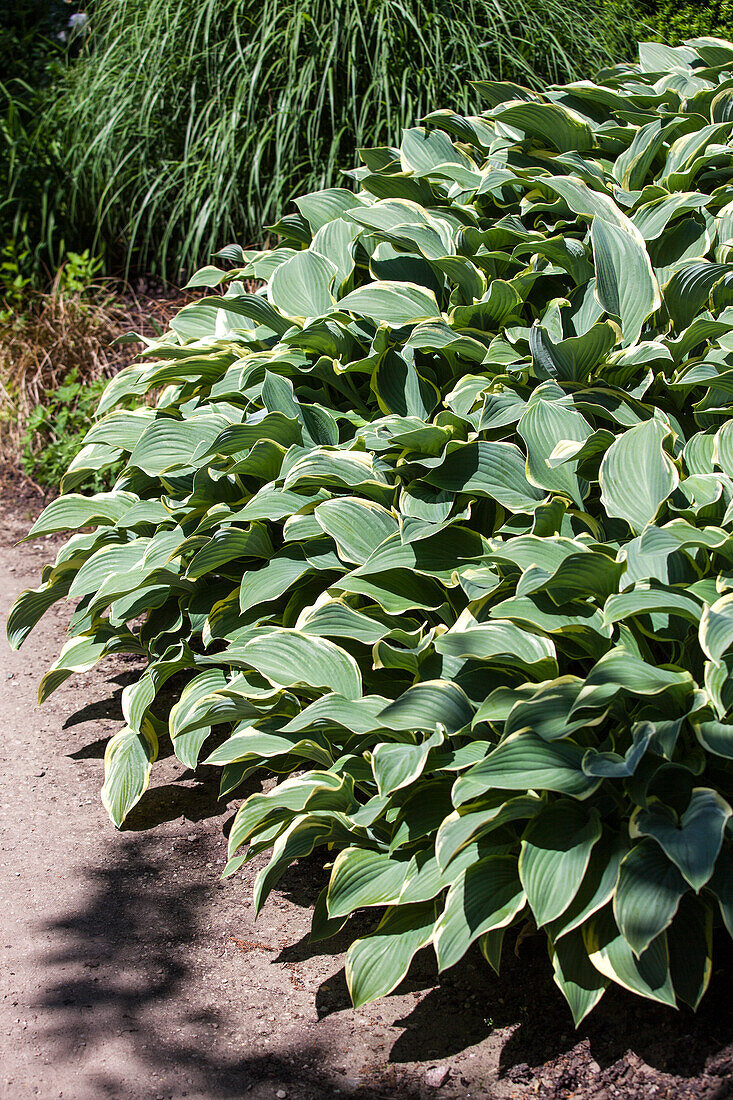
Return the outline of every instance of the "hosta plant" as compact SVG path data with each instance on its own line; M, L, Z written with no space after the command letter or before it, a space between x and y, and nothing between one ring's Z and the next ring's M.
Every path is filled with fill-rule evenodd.
M146 669L123 693L124 727L107 746L103 801L117 826L145 791L164 732L183 766L218 765L227 796L254 770L283 778L242 803L230 832L228 874L259 853L273 853L255 883L258 910L291 862L325 846L333 863L312 918L316 940L339 930L356 910L374 910L374 930L351 944L345 970L355 1005L395 989L417 951L431 944L441 971L457 962L475 941L496 968L507 929L536 927L546 937L555 979L579 1022L613 983L666 1005L697 1005L708 984L715 926L732 931L733 654L733 44L703 38L676 49L643 44L638 61L538 95L510 83L482 83L485 112L466 118L444 109L403 134L401 147L365 150L355 192L338 188L304 195L279 225L280 245L265 253L229 248L194 280L210 292L178 313L169 330L109 384L84 447L30 535L74 531L36 590L22 594L9 617L10 639L17 646L54 600L76 599L68 642L40 685L41 701L68 676L119 650L145 655ZM112 491L90 497L74 492L86 476L123 458L127 465ZM155 705L162 685L180 671L189 676L169 715Z

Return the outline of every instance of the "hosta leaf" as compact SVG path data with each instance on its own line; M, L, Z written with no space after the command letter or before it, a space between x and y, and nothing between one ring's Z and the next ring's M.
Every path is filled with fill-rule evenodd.
M582 335L555 342L548 331L537 322L530 328L529 343L535 370L539 378L555 379L559 381L585 381L592 369L605 360L607 354L616 342L617 337L613 327L609 322L597 323ZM588 432L580 436L570 435L569 439L585 439Z
M500 657L511 657L528 666L555 660L555 647L550 639L522 629L509 621L493 621L474 625L462 630L454 628L436 640L435 647L437 652L456 657L470 657L487 661Z
M291 811L298 813L304 809L315 794L326 794L329 805L333 808L347 810L353 805L353 781L349 778L340 777L324 771L313 771L293 778L285 779L269 791L250 795L240 807L232 824L228 840L228 856L232 856L273 817Z
M668 948L664 934L657 937L645 951L637 958L617 927L609 908L605 908L583 927L583 939L591 963L604 977L641 996L671 1006L676 1005L669 968Z
M473 942L485 932L509 925L525 906L526 898L518 876L516 858L509 856L490 856L475 863L460 874L448 892L444 909L435 926L434 943L439 970L447 969L460 960Z
M220 567L237 558L270 558L274 553L274 548L265 528L256 523L247 532L225 527L217 530L207 544L195 555L186 572L187 578L194 580L214 571Z
M33 628L49 608L58 600L66 596L73 578L73 572L68 570L58 578L54 578L37 589L25 590L18 596L9 613L6 626L8 641L12 649L18 649Z
M384 508L373 502L356 498L337 497L320 504L315 511L315 517L322 530L335 540L340 557L345 561L361 564L366 561L381 542L398 531L397 520Z
M406 691L396 700L379 712L378 719L382 727L394 730L433 730L440 724L450 734L468 724L473 716L473 709L464 691L458 685L447 681L437 680L417 684Z
M600 818L595 810L587 811L571 802L561 800L547 807L532 820L523 836L519 865L520 878L538 926L544 925L558 917L572 902L585 876L593 847L601 836Z
M327 894L327 908L330 917L344 917L360 907L393 904L397 902L409 868L408 861L398 862L385 852L370 851L362 848L347 848L339 853L333 868Z
M648 948L654 939L669 926L688 887L678 869L650 839L635 846L624 858L620 867L618 883L614 899L614 915L619 929L637 957Z
M362 693L361 674L354 658L343 649L324 638L316 638L295 630L281 630L247 642L243 649L243 658L275 685L286 686L301 684L327 689L350 699L358 699Z
M643 585L637 585L630 591L611 595L606 602L603 612L604 621L609 624L615 623L637 615L646 615L658 612L677 615L692 623L699 623L704 610L700 603L694 596L666 587L654 587Z
M366 696L352 700L337 694L327 694L303 709L283 727L282 732L293 732L306 729L321 722L340 725L346 729L358 733L365 733L381 727L378 717L388 701L383 697L374 695Z
M335 220L340 219L344 213L358 206L359 200L353 192L343 188L330 188L300 196L295 202L302 215L307 219L314 234L324 226Z
M706 901L688 895L683 898L676 916L667 934L672 979L676 995L694 1010L696 1010L708 986L712 972L713 932L713 920L711 907Z
M375 748L372 759L372 766L377 787L380 795L390 794L414 782L424 769L430 751L440 745L444 740L443 733L439 730L429 738L419 745L381 743Z
M597 277L596 294L601 305L607 313L621 322L625 345L631 345L638 339L644 323L661 305L661 296L652 265L640 234L607 222L597 216L593 222L591 236Z
M59 497L47 505L26 536L26 540L66 530L75 530L94 525L106 524L113 525L124 517L137 501L134 494L122 491L103 493L88 498L74 493Z
M726 594L712 604L706 605L703 610L699 630L700 646L709 659L717 665L721 665L721 659L733 643L733 594Z
M584 750L567 739L548 743L532 732L523 731L512 735L491 752L484 760L475 765L456 781L453 792L453 802L456 807L492 789L519 790L533 789L554 791L578 798L588 797L601 781L585 776L581 767Z
M526 818L531 818L543 808L543 803L537 795L520 796L507 798L501 794L493 796L489 795L486 804L480 803L478 807L468 806L461 810L455 811L443 820L438 829L435 842L437 859L441 869L445 869L453 858L470 842L510 821Z
M376 932L366 938L358 939L349 948L346 960L346 978L352 1001L355 1008L389 993L399 984L406 975L414 955L429 942L432 936L436 916L434 903L429 901L410 905L402 905L388 909Z
M555 103L526 102L497 107L491 112L493 117L537 140L543 144L548 143L560 152L568 150L588 151L593 147L592 133L588 123L573 111Z
M699 723L695 728L698 738L705 749L715 754L733 760L733 725L712 721Z
M315 607L305 609L299 617L294 627L306 634L332 638L345 638L372 644L384 638L389 632L389 627L350 607L343 600L329 599L326 595L325 599L320 598Z
M197 418L184 421L166 417L155 420L143 433L134 448L130 457L130 463L152 476L174 469L192 466L194 453L199 450L204 454L226 425L224 418L217 416L202 416Z
M292 861L309 855L318 844L325 843L331 831L331 824L326 820L305 814L295 817L287 829L278 836L274 843L271 859L267 866L260 871L255 882L254 897L256 915L260 911L270 893Z
M551 953L555 981L570 1007L576 1027L600 1000L608 985L608 981L590 961L581 931L574 931L552 944Z
M698 787L693 790L689 804L679 818L672 809L652 799L647 809L637 809L632 818L630 828L632 835L652 837L693 888L698 892L711 876L722 844L725 827L733 812L727 802L716 792L707 788Z
M660 507L668 498L679 482L679 474L672 460L662 447L669 430L655 418L623 433L607 451L601 464L599 478L602 491L602 500L609 515L626 520L637 534L654 519ZM643 470L643 478L639 479L638 472Z
M412 324L441 317L434 291L410 282L396 282L382 281L353 290L338 302L338 308L393 326Z
M533 401L523 414L518 425L518 431L527 446L527 473L529 480L540 488L567 495L578 507L582 507L582 501L588 486L580 482L573 468L569 463L553 468L549 466L548 459L560 441L570 440L584 442L591 434L590 426L583 416L573 409L564 407L556 401L538 399Z
M307 737L300 737L292 733L271 733L251 726L240 729L215 749L203 762L207 765L224 767L244 761L254 764L266 761L272 765L277 757L297 757L304 760L312 761L324 767L332 766L333 758L322 741Z
M120 828L129 812L140 799L148 787L152 765L158 755L158 739L150 722L144 722L139 733L126 726L111 738L105 750L105 779L102 791L102 802L113 823Z
M459 445L454 449L449 446L444 460L437 470L429 472L426 479L430 484L456 492L468 493L493 498L512 512L532 511L545 496L541 490L530 484L525 473L525 459L518 447L508 443L479 442Z
M616 889L620 863L625 851L621 840L605 832L594 846L584 878L570 905L553 921L548 924L548 933L554 943L567 934L581 927L591 915L601 909L612 897Z
M338 268L326 257L315 251L308 250L297 253L275 269L269 284L269 301L285 314L291 317L309 317L318 316L329 311L333 306L333 298L330 292L331 284Z

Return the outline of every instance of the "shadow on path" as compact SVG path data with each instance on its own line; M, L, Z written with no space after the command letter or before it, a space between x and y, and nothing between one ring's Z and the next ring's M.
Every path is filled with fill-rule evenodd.
M215 1098L241 1097L259 1082L268 1082L268 1090L283 1087L293 1099L332 1097L337 1086L342 1097L387 1095L378 1090L352 1089L328 1069L326 1052L307 1038L295 1048L282 1046L272 1052L223 1049L220 1039L232 1020L224 994L217 992L208 1008L200 989L190 988L199 978L190 960L191 946L205 933L201 926L216 907L218 891L186 874L186 882L177 883L160 869L165 859L181 864L179 855L147 838L119 838L113 862L86 872L85 907L44 928L52 933L53 949L46 962L59 977L47 990L38 1008L52 1021L44 1038L58 1060L100 1064L93 1056L104 1050L104 1071L96 1071L92 1083L98 1097L132 1100L141 1097L194 1095ZM115 1061L114 1038L119 1037L138 1063L135 1067L122 1055ZM140 1063L157 1082L140 1080ZM401 1087L401 1096L419 1095ZM222 977L228 964L222 963Z

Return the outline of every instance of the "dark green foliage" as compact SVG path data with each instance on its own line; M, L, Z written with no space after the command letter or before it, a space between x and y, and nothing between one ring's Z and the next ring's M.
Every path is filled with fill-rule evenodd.
M410 125L437 102L451 102L460 110L476 109L477 100L469 82L474 79L561 80L604 61L614 47L623 54L615 19L606 19L593 0L577 0L570 6L559 0L308 0L99 0L92 14L88 44L43 113L32 145L44 157L49 140L57 163L59 185L53 195L31 195L30 210L47 208L34 232L50 245L61 235L71 247L105 251L107 262L178 278L231 238L261 241L264 225L276 218L292 194L328 185L355 162L356 147L398 140L401 126ZM27 216L24 185L13 190L17 211Z
M610 0L609 7L633 37L641 39L650 38L676 45L689 38L706 36L726 38L733 38L733 0L658 0L634 0L633 13L630 19L629 6L622 0Z

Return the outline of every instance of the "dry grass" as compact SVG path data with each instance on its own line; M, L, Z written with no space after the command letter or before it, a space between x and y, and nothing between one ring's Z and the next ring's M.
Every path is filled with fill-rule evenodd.
M116 338L131 331L151 336L164 329L169 319L187 299L138 297L126 288L123 294L113 293L109 285L100 283L81 294L62 292L57 281L48 293L36 294L29 299L27 309L15 321L0 328L0 461L17 465L21 441L30 412L45 401L48 391L56 388L73 368L84 383L111 376L136 358L139 344L112 345Z

